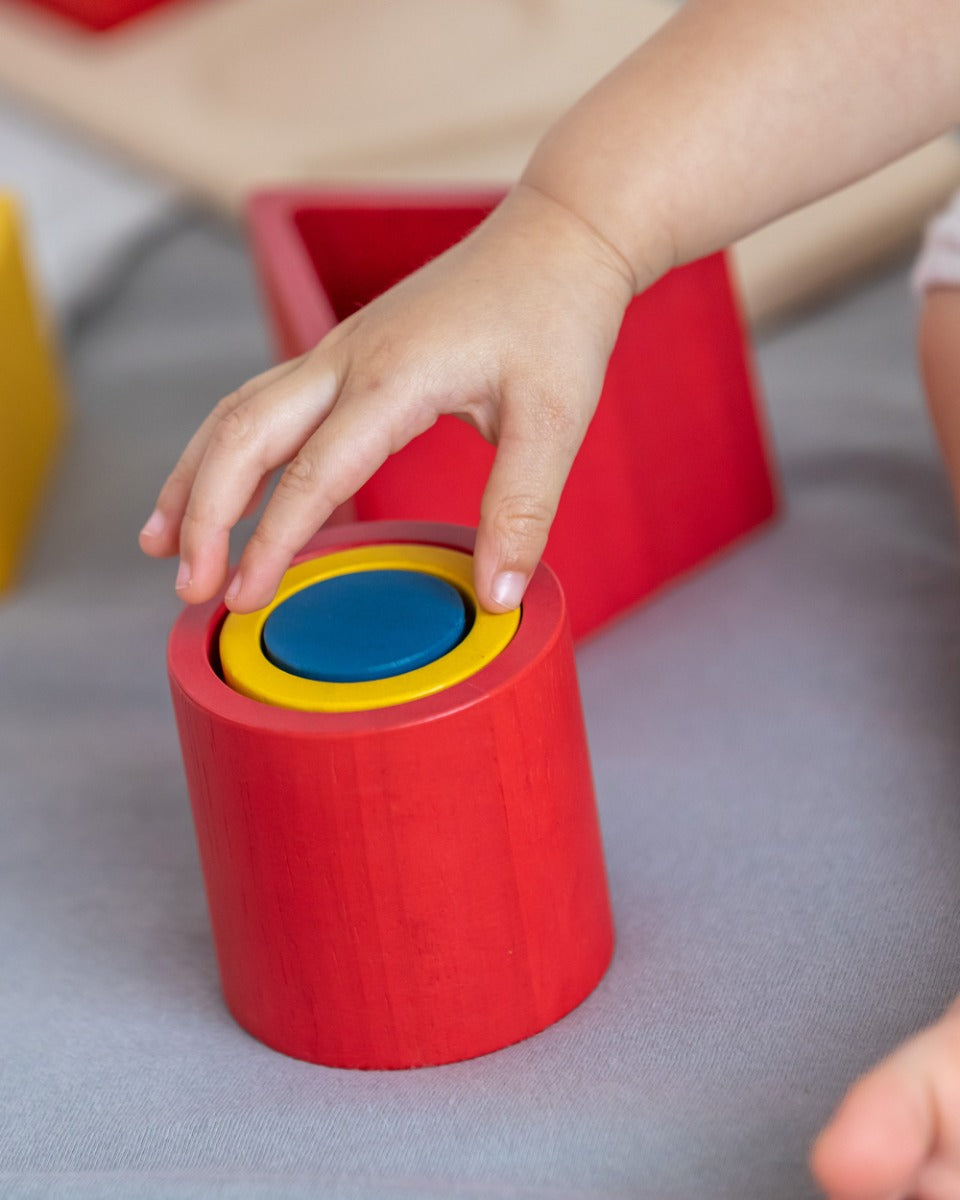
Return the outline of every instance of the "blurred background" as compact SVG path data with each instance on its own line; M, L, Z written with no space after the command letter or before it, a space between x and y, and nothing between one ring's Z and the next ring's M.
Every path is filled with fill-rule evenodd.
M250 197L319 187L498 188L511 182L550 120L674 11L666 0L0 0L0 191L14 198L21 224L0 241L0 286L13 298L12 246L28 263L54 422L17 577L0 604L0 1195L29 1198L473 1197L795 1200L815 1194L804 1163L810 1140L852 1078L948 1003L960 974L957 789L960 656L954 516L916 380L908 270L926 221L960 183L960 145L947 137L848 190L762 231L732 251L739 290L751 326L785 505L779 523L577 649L618 929L617 958L599 990L570 1017L532 1041L470 1064L391 1076L326 1071L277 1056L240 1032L222 1005L163 664L166 638L177 612L172 565L143 559L136 538L163 478L212 404L276 357L263 282L251 255ZM0 340L0 471L11 476L27 445L17 370L37 348L9 325Z

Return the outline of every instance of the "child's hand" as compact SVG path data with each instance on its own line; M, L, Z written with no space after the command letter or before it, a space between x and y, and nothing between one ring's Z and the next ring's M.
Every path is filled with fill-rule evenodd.
M958 1200L960 1196L960 1001L936 1024L910 1040L853 1087L813 1150L813 1170L831 1200Z
M960 34L960 5L934 1L791 0L765 5L752 0L688 0L658 33L587 94L542 140L517 188L478 232L342 324L304 359L274 369L221 402L193 439L164 488L140 541L155 556L181 554L178 589L190 603L213 596L226 579L229 532L275 467L290 462L248 545L227 594L231 608L246 612L269 602L290 559L341 502L349 498L386 458L444 413L458 413L499 447L481 509L474 567L479 601L493 610L516 607L543 548L565 479L592 414L626 305L633 293L672 266L703 255L801 204L853 180L955 124L960 106L955 50Z
M516 607L543 550L566 478L596 406L605 372L634 283L630 267L609 244L572 212L533 189L520 185L480 228L462 242L336 327L311 353L253 379L219 403L194 436L159 494L156 510L140 535L142 549L153 556L181 555L177 592L191 604L213 597L227 579L229 530L260 498L272 470L289 463L245 549L227 593L229 608L244 613L268 604L293 556L341 503L349 499L386 459L446 412L459 415L499 448L482 502L475 556L476 587L481 604L494 611Z

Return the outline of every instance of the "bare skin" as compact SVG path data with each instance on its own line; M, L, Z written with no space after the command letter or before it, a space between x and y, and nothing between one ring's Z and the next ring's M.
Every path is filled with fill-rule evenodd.
M960 77L953 50L960 42L959 0L708 0L689 0L674 19L577 104L544 138L517 188L479 231L334 331L301 361L269 372L220 402L195 436L164 486L140 540L147 554L181 557L177 589L186 602L205 601L222 587L227 577L229 532L271 471L289 462L233 577L227 603L238 612L267 604L293 554L341 501L351 495L385 458L446 411L461 414L499 447L483 504L475 560L478 599L492 611L515 607L543 549L570 463L596 404L603 373L627 300L672 266L708 252L815 196L836 188L944 130L960 117Z
M488 609L514 609L539 557L566 478L597 403L605 370L633 287L622 262L592 230L556 204L521 185L476 233L338 326L316 349L302 359L276 367L222 400L188 446L157 499L165 523L157 535L140 535L147 553L181 555L180 595L191 602L205 600L221 589L226 575L229 532L272 469L289 461L232 580L227 602L234 611L251 611L269 602L292 557L339 504L350 497L386 458L445 413L458 413L499 448L486 491L475 557L478 591Z
M671 267L721 247L773 218L870 172L960 121L960 0L689 0L660 33L602 81L548 133L510 196L474 234L346 321L303 358L278 366L222 399L191 440L164 486L140 539L146 554L181 557L176 589L188 604L208 600L228 582L229 533L241 515L254 509L273 470L286 466L229 583L226 602L233 611L249 612L268 603L293 555L341 502L351 496L384 460L444 413L459 414L498 448L482 507L474 560L480 603L494 612L516 607L542 552L566 477L596 405L609 356L628 301ZM956 1008L856 1084L813 1150L812 1168L830 1200L960 1200L960 1011ZM955 299L929 307L921 334L932 412L960 498L960 334Z
M960 1000L938 1022L911 1039L855 1084L814 1146L811 1159L813 1172L831 1200L957 1200L960 1195Z

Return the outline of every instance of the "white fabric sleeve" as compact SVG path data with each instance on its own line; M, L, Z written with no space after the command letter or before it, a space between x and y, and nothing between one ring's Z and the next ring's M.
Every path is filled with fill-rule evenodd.
M960 191L954 197L949 207L932 220L927 227L922 249L914 266L912 278L913 289L919 295L932 288L945 287L960 287Z

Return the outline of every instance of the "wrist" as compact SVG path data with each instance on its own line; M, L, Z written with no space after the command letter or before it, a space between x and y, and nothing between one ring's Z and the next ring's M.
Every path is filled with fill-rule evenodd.
M525 169L519 185L550 201L576 221L618 262L630 281L632 295L640 294L677 263L677 250L668 222L661 219L653 195L646 201L638 193L635 181L630 190L634 193L627 202L613 181L604 179L609 162L596 162L577 137L583 132L574 127L567 137L563 121L548 133ZM577 163L576 169L570 170L569 162Z
M492 218L509 222L515 236L522 240L525 253L534 250L548 263L560 287L575 283L588 294L603 298L602 307L616 309L617 324L634 295L648 284L648 280L638 280L630 263L610 241L578 213L535 184L521 180L511 190Z
M631 298L648 285L647 281L639 279L633 265L613 240L608 237L590 219L539 183L524 176L515 187L510 195L526 197L528 203L539 208L545 216L564 225L571 240L580 242L585 253L596 259L599 266L621 281Z

